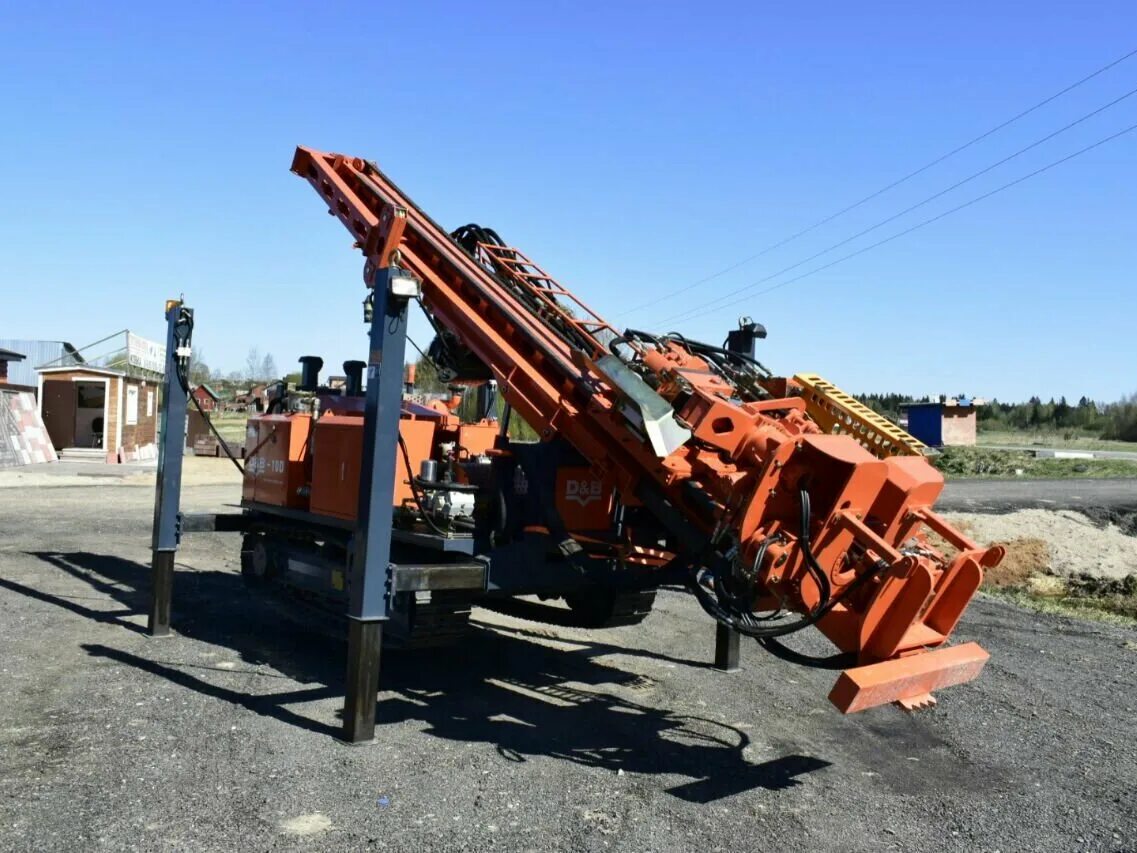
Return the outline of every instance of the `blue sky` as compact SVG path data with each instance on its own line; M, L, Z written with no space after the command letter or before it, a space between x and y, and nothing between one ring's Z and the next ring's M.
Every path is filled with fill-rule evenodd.
M196 342L211 365L238 370L252 345L273 353L283 372L308 352L333 364L363 355L361 258L309 187L287 171L296 143L373 158L437 220L453 228L472 220L495 228L610 319L648 329L826 248L1137 87L1137 56L958 156L801 239L672 299L663 296L729 266L887 184L1136 47L1137 6L1130 1L1087 4L842 4L493 2L479 4L195 3L161 11L158 4L9 4L0 18L0 145L8 167L0 207L0 337L61 338L84 344L122 327L161 338L163 299L183 292L198 314ZM818 372L849 390L1113 399L1137 390L1137 132L917 232L777 291L671 327L716 342L743 312L769 327L761 356L777 373ZM969 199L1137 122L1136 96L911 215L819 261L824 262ZM411 335L426 345L425 324L416 319Z

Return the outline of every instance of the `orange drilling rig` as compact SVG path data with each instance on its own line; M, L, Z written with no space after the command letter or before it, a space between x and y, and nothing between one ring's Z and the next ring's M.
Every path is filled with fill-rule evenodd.
M346 387L334 391L319 384L320 359L307 358L298 388L279 387L267 414L249 418L241 517L230 524L244 530L243 571L251 583L275 582L303 590L349 617L349 667L345 733L353 741L372 737L380 643L427 645L460 637L473 602L525 594L562 598L584 623L595 625L636 623L649 612L658 586L683 584L716 623L716 666L735 669L740 635L768 641L813 627L856 663L841 674L829 698L844 713L895 701L911 708L931 702L931 691L974 679L988 657L977 644L946 645L984 573L1003 557L1000 547L980 548L932 510L944 482L916 440L815 375L773 376L754 356L765 329L745 318L720 347L671 334L615 328L494 231L471 224L449 233L433 221L372 162L300 147L291 166L351 234L365 258L365 315L371 329L367 361L345 363ZM476 391L476 414L464 423L447 403L420 405L403 400L407 310L418 302L436 332L427 354L446 383ZM171 372L184 377L193 311L169 305ZM541 440L523 443L510 437L514 417L530 424ZM159 539L155 536L156 603L152 623L162 625Z

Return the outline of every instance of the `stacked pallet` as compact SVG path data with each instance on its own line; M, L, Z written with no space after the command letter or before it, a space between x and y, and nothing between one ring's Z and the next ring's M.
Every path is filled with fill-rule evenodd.
M0 468L57 461L57 455L42 421L34 394L30 391L19 391L0 388Z

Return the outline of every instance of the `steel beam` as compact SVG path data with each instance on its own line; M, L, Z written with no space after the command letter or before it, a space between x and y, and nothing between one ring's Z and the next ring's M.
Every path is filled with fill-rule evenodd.
M188 399L188 393L179 378L179 364L188 366L193 322L193 311L180 302L170 301L166 306L167 332L165 374L162 385L162 420L160 433L152 540L152 588L147 630L152 637L169 635L170 628L175 555L180 540L180 497Z
M350 621L343 736L347 742L360 743L374 739L383 622L389 618L394 574L391 562L392 518L399 440L408 301L417 285L407 273L394 267L377 270L373 280L373 304L368 365L358 510L353 552L348 615Z
M148 630L151 636L165 636L169 634L171 619L172 593L174 573L175 550L157 550L153 552L152 567L152 586L151 603L148 620Z
M720 623L716 623L715 656L714 667L720 671L732 672L740 670L740 641L741 635L738 631ZM727 349L753 359L755 355L755 341L759 338L765 338L766 334L764 327L751 321L747 318L740 318L740 329L729 331L727 339Z
M716 623L715 657L714 666L718 670L726 672L733 672L740 670L740 633L733 629L720 623Z
M497 383L493 380L488 380L477 386L476 392L476 420L493 418L496 414Z
M352 618L349 622L347 677L343 724L343 739L350 743L365 743L374 739L374 735L382 640L382 621L376 620L365 621Z

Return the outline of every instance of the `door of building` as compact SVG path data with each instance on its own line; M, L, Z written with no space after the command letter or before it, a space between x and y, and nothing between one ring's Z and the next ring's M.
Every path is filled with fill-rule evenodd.
M68 380L55 380L45 379L43 386L43 396L41 410L44 423L52 443L57 451L74 446L77 406L77 392L74 383Z

